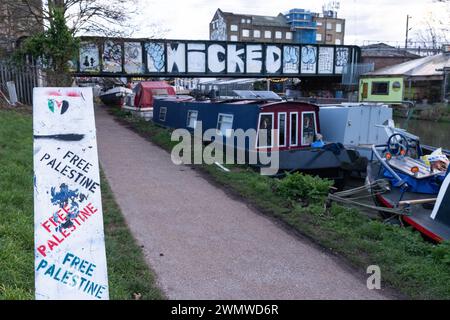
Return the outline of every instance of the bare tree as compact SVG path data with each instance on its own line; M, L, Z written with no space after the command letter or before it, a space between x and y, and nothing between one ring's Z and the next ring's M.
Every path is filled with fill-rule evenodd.
M20 14L34 17L35 23L45 28L49 26L54 17L52 8L57 8L63 12L68 27L74 35L81 35L126 36L130 36L138 27L132 24L133 19L138 13L138 0L39 0L1 0L11 9L9 10Z

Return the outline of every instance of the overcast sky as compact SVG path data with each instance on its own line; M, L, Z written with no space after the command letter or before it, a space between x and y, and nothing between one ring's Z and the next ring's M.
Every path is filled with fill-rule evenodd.
M280 12L284 13L292 8L302 8L321 13L323 3L329 1L313 0L294 1L290 0L216 0L212 1L198 0L140 0L143 4L141 17L137 20L141 26L141 30L135 33L135 37L149 37L152 33L150 23L157 23L161 28L170 30L164 37L172 39L196 39L205 40L209 39L209 23L218 7L226 11L237 13L263 15L276 15ZM412 16L409 26L413 28L410 32L411 36L424 25L424 21L431 15L438 15L442 17L445 12L443 5L437 4L430 0L341 0L338 12L338 17L346 19L346 27L345 44L353 44L362 45L364 41L388 41L405 43L406 19L407 14ZM450 20L447 15L446 21Z

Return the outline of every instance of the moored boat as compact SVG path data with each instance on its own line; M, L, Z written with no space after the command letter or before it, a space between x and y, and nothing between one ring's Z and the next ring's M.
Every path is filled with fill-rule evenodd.
M421 146L419 140L412 139L404 134L395 132L384 145L373 146L373 160L368 163L366 184L369 188L376 205L380 207L402 209L403 213L398 215L399 220L417 230L430 239L439 242L450 240L450 172L448 156L448 151ZM391 214L381 213L383 219L392 219ZM384 186L377 185L378 181L384 181Z
M124 87L115 87L113 88L108 90L100 93L99 97L104 104L108 106L116 106L121 107L125 104L126 100L126 97L132 94L132 90Z
M201 124L202 133L209 129L215 129L220 135L224 146L245 152L246 160L257 158L256 166L264 166L259 160L263 154L277 152L279 156L279 172L294 171L300 171L343 181L346 171L359 157L357 152L348 150L338 143L322 141L319 117L319 106L301 102L268 102L264 100L253 100L197 101L190 99L167 98L155 100L153 121L160 125L172 128L182 128L194 131ZM245 144L239 146L234 139L226 139L239 129L243 131L252 130L256 133L253 138L245 140Z

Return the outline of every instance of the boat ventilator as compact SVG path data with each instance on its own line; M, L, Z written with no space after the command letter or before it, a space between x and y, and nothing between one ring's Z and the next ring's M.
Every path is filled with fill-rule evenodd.
M373 194L382 194L389 191L389 182L384 179L380 179L382 180L377 180L370 184L367 183L363 186L339 192L331 193L328 196L328 200L347 204L365 208L368 209L384 212L394 215L410 215L410 206L401 206L393 208L388 208L369 204L359 201L366 198L371 198ZM359 195L364 191L365 195Z

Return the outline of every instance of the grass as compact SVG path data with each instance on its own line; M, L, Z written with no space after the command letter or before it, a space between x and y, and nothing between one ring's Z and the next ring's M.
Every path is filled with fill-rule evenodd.
M0 299L34 299L34 260L33 235L34 231L33 208L33 183L32 120L29 112L0 109ZM106 180L102 173L102 198L105 233L105 240L110 290L110 298L115 300L130 299L164 299L164 295L155 284L155 276L146 263L141 249L136 243L128 228Z
M227 173L215 166L201 165L200 167L208 179L237 196L262 212L281 221L286 225L331 251L340 255L364 274L368 266L377 265L381 268L383 284L395 289L404 296L415 299L450 299L450 243L435 245L424 240L419 233L407 228L385 224L380 221L370 219L356 210L334 204L329 209L325 204L326 194L320 195L327 183L317 178L302 178L294 175L286 182L260 175L247 166L226 166L232 171ZM170 141L170 130L131 116L127 113L116 110L112 113L131 128L169 152L176 142ZM315 186L313 180L319 181Z

